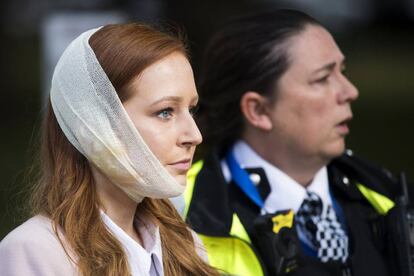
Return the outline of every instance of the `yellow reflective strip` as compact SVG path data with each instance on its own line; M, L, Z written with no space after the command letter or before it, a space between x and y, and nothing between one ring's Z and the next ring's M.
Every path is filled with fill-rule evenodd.
M237 238L219 237L214 237L199 235L207 251L208 258L210 265L216 268L225 275L255 276L263 276L264 274L262 268L258 259L251 247L245 242Z
M234 236L239 238L251 244L251 241L245 229L237 215L237 214L234 213L233 215L231 228L230 233L231 236Z
M202 168L203 166L203 160L200 160L195 163L194 163L190 169L187 174L187 179L186 188L184 193L185 205L183 216L184 220L187 216L189 206L191 202L195 184L195 181L196 177Z
M380 194L374 191L359 183L357 183L357 186L360 191L376 210L379 214L383 215L387 214L389 210L395 206L395 203L391 200L383 195Z

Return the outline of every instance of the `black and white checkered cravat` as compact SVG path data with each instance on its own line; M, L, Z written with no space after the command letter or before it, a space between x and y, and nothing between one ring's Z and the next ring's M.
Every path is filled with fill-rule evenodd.
M303 201L296 215L296 222L299 229L306 237L318 254L318 258L323 262L334 261L341 261L344 263L348 257L348 237L338 220L334 211L331 206L327 206L327 212L322 215L323 207L321 199L317 194L308 191L307 196Z

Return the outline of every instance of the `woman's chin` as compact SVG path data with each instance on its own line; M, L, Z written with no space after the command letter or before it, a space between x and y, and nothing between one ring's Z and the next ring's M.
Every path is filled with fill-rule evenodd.
M185 174L181 175L178 175L174 176L174 177L178 184L183 185L181 186L186 186L187 182L187 175Z

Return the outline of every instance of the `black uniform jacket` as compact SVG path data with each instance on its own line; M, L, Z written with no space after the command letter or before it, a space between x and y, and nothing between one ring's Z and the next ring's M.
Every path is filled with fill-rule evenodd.
M357 182L389 198L393 198L397 191L396 182L388 172L356 157L345 154L329 163L328 170L330 192L342 209L345 219L346 228L349 238L349 252L350 256L348 266L351 270L352 275L363 276L373 275L378 276L392 275L389 262L388 244L387 221L386 216L379 214L356 187ZM220 161L221 157L214 151L204 161L203 167L197 176L191 202L188 210L187 221L197 233L210 236L229 236L233 212L238 215L247 232L252 239L254 248L254 239L252 231L252 221L260 212L259 208L233 183L226 183L221 168ZM344 275L339 264L331 265L323 264L313 257L301 255L301 266L291 275ZM259 191L264 199L269 192L268 183L259 183Z

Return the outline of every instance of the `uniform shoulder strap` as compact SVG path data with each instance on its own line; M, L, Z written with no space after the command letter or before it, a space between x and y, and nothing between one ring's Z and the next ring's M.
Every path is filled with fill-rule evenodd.
M389 170L386 169L362 158L348 152L332 161L330 165L338 169L351 179L369 189L389 198L395 198L400 193L398 181Z

